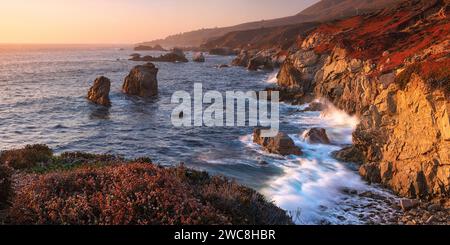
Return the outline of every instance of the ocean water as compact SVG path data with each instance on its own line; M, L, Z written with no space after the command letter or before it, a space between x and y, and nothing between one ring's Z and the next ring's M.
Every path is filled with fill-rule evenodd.
M175 165L183 162L189 167L227 176L264 194L267 198L289 212L297 224L363 224L370 218L375 223L379 217L375 214L396 212L389 204L373 198L347 193L343 190L351 189L359 193L375 193L386 199L395 200L392 195L376 186L368 186L359 176L354 165L333 160L330 153L351 143L351 134L358 120L334 108L326 113L314 112L301 113L302 106L280 104L281 130L289 134L305 153L302 157L282 157L266 153L258 146L252 143L252 127L209 128L205 127L177 128L171 125L170 116L175 104L170 104L172 93L180 90L192 93L194 83L202 83L204 90L230 91L260 91L276 81L276 73L253 72L237 67L218 69L217 65L230 63L233 58L207 55L205 63L155 63L158 68L159 97L146 99L124 95L121 91L123 80L132 68L142 62L128 61L129 55L134 52L130 47L86 46L0 46L0 149L9 149L37 143L48 145L58 153L68 151L80 151L117 154L130 158L147 156L162 165ZM93 80L100 75L110 78L112 82L111 94L112 108L103 108L88 102L85 98ZM302 133L312 127L326 127L333 145L310 145L303 140ZM139 52L145 54L159 55L157 52ZM192 53L187 53L188 58L192 58Z

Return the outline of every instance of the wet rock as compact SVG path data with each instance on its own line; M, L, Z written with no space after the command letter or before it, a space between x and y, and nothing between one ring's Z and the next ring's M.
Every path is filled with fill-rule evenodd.
M354 146L350 146L338 151L334 152L333 155L334 158L340 161L346 162L350 162L358 164L363 164L363 161L364 157L362 152Z
M222 65L218 65L217 68L221 69L225 68L229 68L229 65L225 64L220 64Z
M257 55L249 60L247 67L247 69L252 71L261 70L273 70L274 68L274 64L273 66L272 60L270 56L266 56L269 54L263 53L258 53Z
M321 128L311 128L303 136L306 141L311 144L329 144L331 143L328 137L325 129Z
M305 109L301 110L301 112L305 112L314 111L314 112L318 111L322 111L326 109L328 107L322 103L318 102L313 102L309 104Z
M193 60L194 62L198 62L202 63L205 62L205 55L204 57L203 53L199 52L201 53L198 53L194 54Z
M135 95L143 97L147 97L154 96L158 94L158 85L157 76L158 70L153 63L146 63L148 64L136 66L132 69L130 73L125 79L123 86L123 92L130 95Z
M109 95L110 90L111 82L108 78L107 78L103 76L97 78L94 82L93 86L89 90L87 98L94 103L105 106L111 106Z
M297 155L299 156L303 154L300 148L296 146L294 142L289 136L284 133L280 132L277 136L272 138L262 137L260 128L254 130L253 139L254 143L261 145L267 152L281 155L285 156L290 155Z
M400 200L400 207L401 207L403 211L409 211L414 208L415 208L419 205L419 201L418 200L408 199L404 199Z
M152 46L140 45L134 48L135 51L166 51L162 46L157 44L158 45Z

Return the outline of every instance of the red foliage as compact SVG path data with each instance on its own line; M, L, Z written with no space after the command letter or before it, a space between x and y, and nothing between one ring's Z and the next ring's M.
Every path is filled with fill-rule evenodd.
M329 51L338 46L346 49L349 57L364 60L371 60L378 65L378 72L384 73L389 72L404 65L405 60L410 58L439 41L448 39L450 35L450 25L448 15L441 15L441 18L432 15L446 6L443 1L435 0L430 1L405 2L395 8L364 16L359 16L324 24L317 28L314 32L327 36L314 48L317 53L324 53ZM425 58L431 59L444 56L450 52L447 48L442 54L440 54ZM389 51L387 56L382 55L385 51Z
M101 225L144 224L168 224L172 225L191 224L289 224L290 220L283 211L268 203L261 197L253 191L219 178L211 178L205 174L197 172L192 172L181 167L176 169L164 169L151 164L136 163L100 168L82 168L69 172L62 172L44 175L38 180L20 190L14 200L7 219L14 224L97 224ZM251 211L250 207L259 208Z

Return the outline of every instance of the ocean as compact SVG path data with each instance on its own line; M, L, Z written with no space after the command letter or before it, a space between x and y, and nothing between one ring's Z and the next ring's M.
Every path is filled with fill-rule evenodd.
M391 203L396 200L393 195L379 187L366 184L359 176L356 165L337 161L331 157L331 153L351 143L351 134L358 122L357 118L349 116L336 109L324 113L299 111L307 105L295 106L280 103L280 129L291 136L304 153L302 157L289 156L283 157L267 153L252 142L252 127L189 127L177 128L171 125L171 111L178 105L171 103L171 96L176 91L192 92L194 83L202 83L204 90L231 91L260 91L276 82L276 72L251 72L239 67L217 68L219 64L229 64L234 57L206 55L206 63L154 63L158 67L159 97L143 99L126 95L121 92L123 81L133 67L143 62L128 61L130 53L134 53L131 47L122 46L52 45L2 45L0 51L0 150L22 147L27 144L47 144L58 153L70 151L117 154L127 158L150 157L154 162L166 166L172 166L183 163L189 167L216 175L224 175L257 190L291 214L297 224L365 224L369 222L382 222L385 216L397 212ZM102 75L111 79L111 108L103 108L87 101L86 95L95 78ZM304 131L314 126L327 129L332 145L312 145L305 142L302 136ZM144 55L158 55L160 52L138 52ZM187 52L187 56L190 61L194 54Z

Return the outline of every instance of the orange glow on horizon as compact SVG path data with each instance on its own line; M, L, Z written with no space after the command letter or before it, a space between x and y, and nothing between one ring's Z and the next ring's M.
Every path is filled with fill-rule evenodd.
M216 0L193 0L189 1L181 0L78 0L74 1L42 0L2 0L0 11L0 43L107 43L135 43L164 37L173 34L207 27L226 26L264 18L272 18L296 13L316 0L297 1L293 0L280 0L288 2L297 2L296 8L277 7L279 1L259 0L251 1L231 0L226 1ZM249 11L252 7L255 11ZM263 5L258 7L254 5Z

